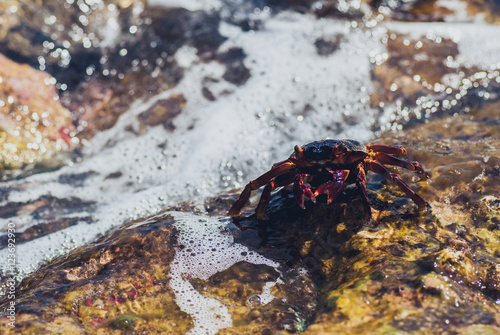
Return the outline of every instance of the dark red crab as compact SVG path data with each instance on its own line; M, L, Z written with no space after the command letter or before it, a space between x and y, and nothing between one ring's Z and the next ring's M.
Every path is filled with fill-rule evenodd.
M265 186L256 210L257 217L265 220L265 214L273 189L293 183L293 194L300 207L305 208L304 202L307 198L313 201L319 195L324 193L327 197L327 202L331 203L343 190L347 184L355 183L362 195L361 199L366 212L371 213L366 187L366 171L370 170L383 176L388 180L394 183L404 192L421 208L428 207L428 203L407 185L398 174L387 168L384 164L397 166L416 172L422 181L430 177L418 162L405 160L397 157L405 155L407 151L402 147L374 144L365 146L354 140L338 140L328 139L309 143L301 147L295 145L294 152L287 160L277 163L267 172L247 184L239 197L228 212L230 216L237 216L249 198L252 191Z

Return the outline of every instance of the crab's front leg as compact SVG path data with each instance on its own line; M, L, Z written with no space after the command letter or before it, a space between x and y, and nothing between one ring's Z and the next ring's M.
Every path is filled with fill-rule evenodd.
M296 165L288 159L282 162L274 165L270 170L254 180L249 182L245 187L243 191L235 202L229 210L228 214L233 217L238 215L245 204L248 200L250 196L252 191L257 189L268 183L273 178L289 171Z
M314 195L314 194L308 186L303 183L307 182L310 177L309 175L305 174L297 174L295 177L295 182L293 186L293 193L296 200L299 205L302 209L305 209L304 202L307 198L313 201L315 200Z
M315 197L321 194L326 194L328 198L327 201L329 203L333 202L338 195L344 190L349 173L349 170L332 170L334 171L329 171L332 176L332 180L326 182L317 189L314 193Z

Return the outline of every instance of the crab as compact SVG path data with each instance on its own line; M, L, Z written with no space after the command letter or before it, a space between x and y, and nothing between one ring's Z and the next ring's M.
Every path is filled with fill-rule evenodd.
M258 219L266 219L265 213L271 197L271 192L277 188L293 184L292 189L293 194L299 206L305 210L305 200L315 201L317 196L324 194L327 198L327 203L332 203L348 184L355 183L361 194L361 198L366 214L371 217L371 211L366 186L366 171L373 171L396 185L421 208L430 207L427 201L415 192L401 179L400 175L387 168L384 164L396 166L412 171L420 177L419 182L428 179L429 175L418 162L398 158L407 154L407 150L399 146L392 146L377 144L363 145L357 141L349 139L338 140L332 139L327 139L308 143L302 146L295 146L294 151L288 159L274 164L271 169L256 179L249 182L228 212L230 216L235 217L239 215L241 210L248 200L252 191L256 190L265 185L255 212Z

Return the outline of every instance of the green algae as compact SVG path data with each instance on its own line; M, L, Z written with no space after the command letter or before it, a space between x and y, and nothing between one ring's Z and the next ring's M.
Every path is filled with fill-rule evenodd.
M134 322L138 320L139 318L138 316L125 314L119 316L110 322L110 324L113 328L121 330L132 330Z

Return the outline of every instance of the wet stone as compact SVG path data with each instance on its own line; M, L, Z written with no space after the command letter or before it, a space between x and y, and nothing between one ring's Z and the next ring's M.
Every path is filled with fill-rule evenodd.
M222 77L225 80L229 82L238 86L244 85L249 78L250 78L251 74L249 70L243 62L246 56L242 48L231 48L226 52L218 54L216 58L218 61L226 66L226 69Z
M269 293L263 294L266 283L275 281L281 276L276 270L268 266L251 264L244 262L240 262L226 270L218 273L205 282L199 280L193 281L193 286L206 296L216 298L229 308L229 312L232 316L233 326L220 331L221 334L237 334L284 330L295 332L304 330L311 321L316 305L317 291L309 279L296 273L288 273L286 277L279 281L271 288Z
M166 130L173 131L175 128L173 121L177 115L181 113L186 101L185 97L182 95L175 95L167 99L160 100L153 106L149 109L139 115L138 119L145 124L143 125L152 126L160 125L161 123Z
M185 45L195 47L198 57L206 61L211 61L226 38L219 33L219 15L211 13L159 6L150 6L144 1L117 1L94 2L90 5L78 2L67 2L63 7L53 1L44 2L42 7L32 3L13 2L0 9L6 11L2 26L4 39L0 45L0 51L12 59L50 73L56 80L63 105L70 110L79 138L89 139L98 131L111 128L136 99L146 99L164 90L174 88L183 77L183 70L174 59L176 52ZM240 62L229 64L226 79L240 86L248 78L248 69ZM76 16L79 22L73 22Z
M313 13L318 17L322 18L326 17L331 18L337 18L350 20L353 19L360 19L368 14L363 7L355 3L351 4L351 3L342 4L336 1L321 1L317 3L310 1L304 1L304 3L310 3L309 8L312 8Z
M117 330L124 332L167 332L171 334L184 334L191 329L200 329L198 317L206 317L186 313L184 303L195 302L198 294L206 301L217 301L231 316L230 322L218 332L224 334L262 333L286 330L292 332L303 331L313 321L319 292L312 281L303 271L286 267L278 268L268 265L241 261L204 279L193 274L189 268L200 255L193 250L201 235L179 244L180 235L193 233L178 217L190 218L199 225L212 221L187 213L177 212L173 217L167 213L148 218L130 222L94 242L78 248L66 255L54 259L24 279L18 287L16 309L17 313L15 334L50 333L56 331L99 334ZM224 247L215 240L212 258L221 256L217 249ZM179 265L179 256L185 249L190 255L191 260L184 259ZM255 251L248 250L240 253L242 257L252 258ZM202 302L197 310L202 314L207 313ZM184 281L189 289L179 287L179 280ZM0 330L6 330L8 325L1 320ZM224 310L220 310L220 317L224 319ZM213 265L205 264L206 270ZM179 266L184 272L179 273Z
M93 215L97 205L96 201L83 199L76 197L58 197L50 195L43 195L37 198L24 201L8 201L4 206L0 208L0 218L9 222L13 222L17 219L16 228L15 243L19 246L39 239L43 237L51 238L50 235L57 232L61 232L68 228L81 224L87 225L94 224L96 221ZM6 251L12 241L11 236L5 231L0 237L0 250ZM63 175L62 182L70 183L75 176L67 175ZM79 175L75 177L79 182L82 177L85 179L84 175ZM19 191L20 189L14 188L7 191Z
M115 330L141 332L165 332L181 334L193 326L190 317L179 309L174 300L174 293L168 284L170 264L175 253L176 230L171 226L172 220L167 217L159 217L149 223L130 229L125 226L91 244L78 248L66 256L54 259L24 280L18 288L16 310L17 314L16 327L12 333L26 334L49 333L55 332L105 334ZM3 334L8 326L3 317L0 326Z
M318 54L322 56L326 56L331 54L338 50L342 41L343 36L341 33L330 38L324 38L326 37L318 38L314 43Z
M418 160L433 176L417 191L431 203L432 209L427 212L411 214L402 208L392 207L392 213L379 207L374 217L376 228L366 226L344 243L340 250L354 248L358 251L353 258L344 258L328 276L328 283L333 289L329 295L328 306L334 311L320 316L317 323L309 327L308 332L312 334L318 331L339 332L363 332L376 328L391 332L453 332L465 329L481 329L494 333L500 329L496 304L499 292L498 259L498 230L493 222L498 214L487 209L485 198L494 202L498 195L499 165L488 160L498 157L499 128L489 123L496 114L497 103L470 114L435 120L394 137L397 133L384 135L380 140L387 144L400 144L409 149L410 158ZM396 204L390 193L397 191L387 183L378 193L377 198ZM453 173L445 184L439 181L445 173ZM462 139L463 134L470 132L474 140ZM375 280L370 275L378 271L384 274ZM441 149L446 142L446 150ZM486 156L488 163L483 162ZM447 138L441 139L440 134Z
M26 229L20 234L16 235L16 243L19 245L36 239L67 228L78 224L82 222L93 223L94 220L88 216L83 217L63 217L52 220L45 222L37 224L30 227ZM8 247L8 235L0 236L0 250Z
M487 22L498 23L499 19L500 9L498 5L495 1L480 0L476 1L467 1L459 0L454 2L455 4L451 6L444 2L435 1L417 0L372 0L367 2L371 8L385 15L392 20L419 22L441 22L449 20L451 18L459 21L463 20L468 21L473 15L483 15ZM462 9L469 15L464 19Z
M499 103L495 102L473 110L469 113L440 118L408 128L405 132L387 132L373 143L401 145L408 150L408 158L419 162L432 175L428 181L418 183L412 172L393 167L411 187L430 203L431 209L419 210L396 186L369 172L367 185L372 211L372 220L366 220L358 192L350 186L329 206L320 198L316 203L306 202L306 210L299 208L288 188L272 194L266 221L257 220L253 214L260 194L255 194L243 211L243 217L233 220L235 241L294 268L305 268L308 276L324 295L319 297L314 320L304 332L308 334L329 333L368 333L376 329L384 332L435 333L443 332L480 331L494 333L500 330L497 303L500 299L499 238L498 186L500 182L500 129L497 124ZM221 215L237 197L231 193L214 199L205 205L213 215Z

